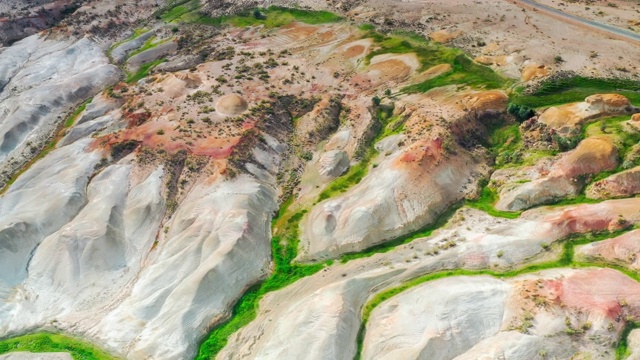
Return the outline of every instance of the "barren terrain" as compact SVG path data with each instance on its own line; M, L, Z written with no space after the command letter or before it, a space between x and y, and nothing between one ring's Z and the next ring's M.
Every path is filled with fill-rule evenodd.
M640 49L636 43L506 1L243 1L123 2L92 0L74 3L20 1L1 5L0 97L0 359L618 359L639 357L640 289L640 80L636 62ZM572 14L631 28L636 3L625 1L557 4L541 1Z

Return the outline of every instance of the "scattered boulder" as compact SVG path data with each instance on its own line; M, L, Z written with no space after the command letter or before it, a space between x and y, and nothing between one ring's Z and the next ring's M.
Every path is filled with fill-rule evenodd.
M245 99L240 96L236 94L232 93L224 96L220 98L217 102L215 107L217 112L222 115L229 116L236 116L244 112L248 109L248 104Z
M348 170L350 163L348 155L345 151L339 150L333 150L325 153L321 156L318 162L318 166L319 172L322 176L328 179L334 178L338 177L343 174Z

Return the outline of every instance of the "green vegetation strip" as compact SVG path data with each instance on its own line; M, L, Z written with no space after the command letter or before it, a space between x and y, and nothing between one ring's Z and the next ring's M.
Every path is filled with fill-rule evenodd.
M561 78L551 78L542 82L535 92L528 94L523 94L521 89L513 94L511 100L512 102L520 105L525 105L534 108L540 108L569 103L582 101L587 97L594 94L611 93L617 93L626 96L633 103L640 104L640 81L635 80L619 79L590 78L579 76L572 76Z
M268 29L278 28L289 24L296 21L308 24L321 24L337 22L343 19L334 13L323 11L315 11L274 6L266 8L259 8L251 10L246 10L234 15L215 17L210 17L202 13L199 8L198 2L194 0L178 5L162 15L162 19L168 22L179 22L196 23L214 26L231 25L236 27L263 26Z
M411 93L425 92L435 88L451 85L462 85L482 89L497 89L504 88L511 84L511 81L499 75L490 68L479 64L475 62L462 53L459 53L453 60L451 64L452 68L451 70L443 74L415 85L411 85L403 89L404 92Z
M370 141L359 162L348 170L347 173L333 180L319 195L316 203L320 202L345 192L352 187L358 184L366 175L371 165L371 161L378 155L378 151L376 150L374 145L383 138L398 131L402 127L401 120L393 116L394 107L378 104L376 107L376 119L373 120L378 122L374 138Z
M388 35L379 34L372 25L366 25L359 27L363 32L363 38L371 38L377 47L365 57L365 63L369 64L375 56L386 54L415 54L420 62L419 71L424 71L435 66L445 64L451 65L450 71L418 84L408 86L401 90L406 93L412 93L425 92L434 88L450 85L458 85L469 86L473 88L492 89L505 88L511 85L512 81L496 73L489 67L478 64L466 56L462 51L437 44L429 41L419 34L405 31L395 31Z
M144 64L140 66L139 70L137 72L128 74L125 82L129 84L134 83L146 77L153 68L162 63L166 61L166 59L159 59Z
M110 355L104 351L89 343L82 341L64 335L45 332L41 333L26 335L3 340L0 340L0 354L19 351L39 353L44 352L65 352L70 353L74 360L116 360L117 358Z
M383 243L369 248L361 252L344 254L339 260L343 263L357 259L369 257L378 254L388 252L401 245L407 244L417 239L431 236L433 232L445 225L461 207L462 202L451 207L437 219L434 223L416 231Z
M314 274L323 268L324 264L302 265L293 263L296 256L299 241L298 232L298 223L307 211L300 211L290 216L287 215L287 210L292 201L288 200L273 221L273 227L278 229L272 239L272 248L275 268L271 276L263 282L253 287L243 295L234 307L231 318L226 322L214 328L205 341L201 344L197 358L198 360L213 359L227 343L229 336L250 323L256 317L260 299L267 293L280 289L304 277Z
M468 200L466 203L467 206L483 211L492 216L497 217L512 219L518 218L521 214L521 212L510 212L497 210L495 207L495 204L498 200L498 195L496 191L488 186L484 186L478 199L474 200Z
M618 345L616 348L616 360L622 360L628 358L631 354L631 349L629 349L628 338L631 332L635 329L640 329L640 322L627 322L625 327L620 337L620 342L619 340ZM639 352L640 349L632 349Z
M133 34L130 37L123 40L115 43L108 49L107 54L110 58L112 50L114 49L120 45L127 42L134 40L143 34L149 31L148 29L141 28L139 29L135 29Z
M134 56L147 50L153 49L154 48L161 44L165 43L171 40L172 40L172 38L168 38L155 42L156 38L155 36L151 36L141 47L133 51L128 54L128 58L130 58Z
M640 274L623 267L602 262L578 262L574 260L575 248L577 246L591 243L622 235L629 230L622 231L571 235L564 241L563 250L560 256L557 260L536 264L526 266L518 269L502 272L485 269L483 270L468 270L462 269L446 270L428 274L408 281L401 285L389 289L377 294L368 302L363 306L361 326L357 338L358 349L355 359L360 359L363 351L363 346L367 323L374 309L385 301L409 289L427 282L450 277L459 276L475 276L486 275L501 278L510 278L525 274L537 272L544 270L560 268L576 268L599 267L610 268L621 272L633 279L640 282ZM624 350L626 353L626 346Z
M4 194L13 183L36 162L43 158L49 153L54 150L58 142L64 135L67 129L71 127L75 122L80 113L85 110L86 106L93 100L90 98L77 108L65 121L56 133L52 140L35 156L23 166L11 177L0 191L0 195Z

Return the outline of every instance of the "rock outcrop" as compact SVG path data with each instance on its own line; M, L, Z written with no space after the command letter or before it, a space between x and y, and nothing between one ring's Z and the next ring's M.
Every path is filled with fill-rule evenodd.
M546 176L539 174L540 177L526 183L513 182L502 186L500 190L500 199L495 205L497 209L507 211L518 211L530 208L538 205L551 203L569 197L576 196L582 189L584 184L580 177L614 169L617 165L617 149L610 139L603 137L591 137L581 141L577 148L560 156L558 160L554 162ZM543 166L539 169L547 171ZM505 176L501 174L497 176Z
M580 129L584 123L604 116L632 114L635 112L640 112L640 110L632 105L626 97L616 94L600 94L587 97L584 102L568 104L549 108L540 115L538 121L557 131L560 135L565 136L569 135Z
M332 258L344 253L360 251L382 242L416 230L435 221L449 206L465 197L466 188L475 184L474 178L481 170L473 164L468 155L464 154L442 161L443 150L439 141L421 141L397 153L370 170L369 174L358 184L344 194L322 202L315 206L307 216L303 225L302 242L303 240L302 258L306 260Z
M242 113L248 109L248 105L246 100L240 96L236 94L229 94L220 98L216 104L216 110L219 114L227 116L234 116L238 115Z
M97 44L87 38L76 41L72 40L62 41L49 40L39 35L33 35L18 42L0 53L0 122L0 170L5 172L3 181L6 181L6 174L13 171L31 157L63 120L63 116L82 102L118 80L121 71L110 63Z
M477 210L463 208L454 215L448 225L427 238L419 238L385 253L328 267L285 288L266 295L261 302L257 319L231 336L228 344L217 357L221 359L249 358L278 359L290 354L295 357L306 352L307 359L352 359L355 354L355 344L359 329L358 317L368 297L361 293L374 294L425 274L452 269L508 269L526 262L541 262L558 259L559 254L553 250L555 242L571 234L605 230L622 215L629 224L640 224L640 215L637 211L640 199L612 200L599 204L580 205L557 208L542 208L525 212L520 218L511 220L495 218ZM620 296L632 296L634 312L640 310L640 299L635 292L639 285L620 273L610 270L593 270L587 271L563 270L559 273L551 272L541 278L561 282L570 275L562 301L567 301L567 312L557 316L538 312L530 295L526 301L520 295L500 300L504 293L490 286L474 287L456 287L460 277L447 278L446 285L438 288L442 291L419 297L443 308L443 312L425 311L426 305L412 310L412 301L396 309L437 321L438 316L461 318L460 326L452 327L450 322L442 321L448 331L443 331L440 342L434 341L432 346L445 353L451 348L468 352L466 359L475 359L484 351L500 353L537 354L547 343L556 344L561 351L580 351L570 346L585 346L584 351L597 354L604 350L601 345L591 348L583 343L573 344L565 334L565 315L570 317L574 327L579 327L580 311L588 311L596 333L601 334L602 329L615 340L624 325L615 321L616 313L603 313L599 302L590 302L602 292L610 295L604 301L609 307L614 305L610 300ZM477 292L487 294L481 303L494 305L505 304L505 309L482 307L490 313L504 312L493 338L477 339L475 332L488 333L497 327L484 327L484 321L473 322L478 298L470 305L464 292L483 288L488 290ZM410 348L420 342L414 339L421 333L417 326L430 326L432 322L407 318L412 323L395 332L379 331L380 336L364 340L369 346L404 337L405 330L415 329L400 346ZM539 319L537 338L505 329L522 325L521 303ZM302 346L292 346L291 338L305 339ZM452 288L458 289L461 298L446 294ZM364 351L372 358L383 347ZM561 293L556 291L553 295L547 293L549 304L554 304L554 297ZM619 286L631 286L624 294L614 289ZM559 289L553 284L543 287L541 291ZM426 283L423 291L430 293L432 283ZM540 278L536 275L526 275L523 280ZM611 322L615 331L606 330ZM467 309L468 314L459 313L459 309ZM519 281L508 283L513 288ZM375 326L372 316L370 325ZM367 334L373 332L369 326ZM393 350L394 344L386 349Z
M578 247L576 253L583 258L616 263L636 270L640 270L640 230L634 230L620 236L613 238L585 245Z
M320 175L328 179L336 178L341 175L349 169L350 163L347 153L345 151L337 150L332 150L324 153L318 161L318 168Z
M600 199L623 197L628 197L640 194L640 167L637 167L612 175L602 180L597 181L590 185L586 192L587 198Z
M548 271L532 277L521 277L506 281L485 277L462 277L440 280L418 286L384 302L374 310L368 323L364 344L363 359L427 358L432 359L478 359L501 354L520 359L537 357L543 350L547 357L569 358L576 353L597 355L605 352L608 346L605 342L572 341L570 333L580 336L595 336L615 343L617 334L609 330L623 313L635 314L640 311L640 285L623 274L609 269L595 270L574 270ZM629 305L630 309L622 309L622 298ZM546 305L540 308L535 305L533 299Z

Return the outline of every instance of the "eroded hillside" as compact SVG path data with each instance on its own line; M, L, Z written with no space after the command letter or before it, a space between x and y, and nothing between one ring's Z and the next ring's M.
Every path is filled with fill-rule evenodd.
M519 57L471 54L462 34L399 24L395 18L419 5L408 1L379 26L367 23L389 3L325 4L337 13L286 7L255 8L256 4L144 3L113 8L98 1L85 4L52 29L25 38L0 51L0 158L4 187L0 202L0 337L0 359L29 358L29 352L59 352L50 358L205 359L383 359L571 358L576 356L611 359L632 354L640 316L637 227L640 223L640 176L640 83L630 74L624 78L596 78L580 65L542 65ZM101 22L100 11L113 17L116 25ZM596 68L609 67L607 57Z

